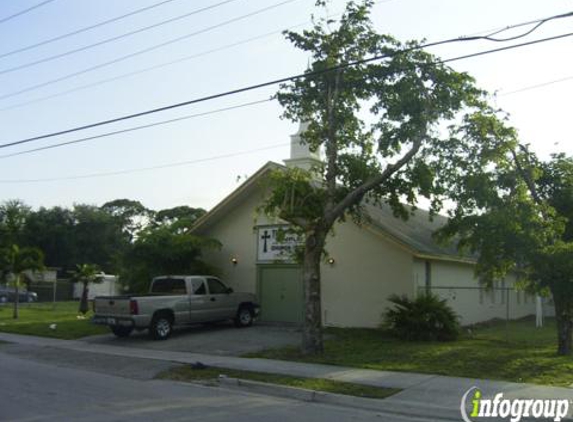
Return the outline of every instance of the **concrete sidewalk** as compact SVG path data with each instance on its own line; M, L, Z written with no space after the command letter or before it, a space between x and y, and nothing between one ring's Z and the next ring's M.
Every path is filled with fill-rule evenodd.
M463 394L472 387L478 387L486 399L502 392L505 398L543 399L562 399L573 400L573 389L552 387L496 381L411 373L370 370L327 365L292 362L253 358L255 359L181 352L163 351L89 343L81 340L61 340L28 336L0 333L0 341L23 344L40 347L48 347L103 354L113 356L131 357L187 364L199 362L209 366L313 378L322 378L380 387L403 389L403 391L382 401L380 405L387 412L425 417L432 415L448 420L460 420L460 405Z

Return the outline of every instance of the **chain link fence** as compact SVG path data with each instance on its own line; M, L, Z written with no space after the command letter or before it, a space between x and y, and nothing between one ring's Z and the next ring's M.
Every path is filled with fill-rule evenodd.
M418 294L430 292L441 298L446 300L456 313L460 316L461 324L467 326L494 320L503 320L507 321L519 319L529 316L540 317L554 317L554 308L551 298L538 298L523 291L508 287L502 281L489 288L478 286L450 286L442 285L422 286L418 287Z

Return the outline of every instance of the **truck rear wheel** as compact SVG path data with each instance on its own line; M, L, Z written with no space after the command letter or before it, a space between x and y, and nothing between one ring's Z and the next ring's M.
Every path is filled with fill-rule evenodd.
M110 328L114 335L121 338L129 336L133 330L133 327L119 326L111 326Z
M151 337L155 340L166 340L172 333L172 321L170 317L163 314L158 315L154 316L149 329Z
M239 328L251 326L253 323L253 313L251 309L247 306L241 306L238 311L236 316L234 320L235 326Z

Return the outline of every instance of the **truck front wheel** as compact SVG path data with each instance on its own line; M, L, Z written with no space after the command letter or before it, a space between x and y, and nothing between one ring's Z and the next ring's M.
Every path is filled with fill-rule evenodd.
M165 315L160 315L155 316L152 321L149 329L151 337L155 340L165 340L171 335L172 331L172 323L171 318Z
M245 306L241 306L238 311L236 316L234 320L235 326L239 328L251 326L253 323L253 313L252 311L249 307Z
M121 338L129 336L133 330L133 327L119 326L111 326L110 328L114 335Z

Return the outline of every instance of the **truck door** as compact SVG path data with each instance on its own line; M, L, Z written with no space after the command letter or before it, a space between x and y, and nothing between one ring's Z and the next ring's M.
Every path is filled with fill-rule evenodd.
M207 277L207 283L208 285L213 314L216 319L224 320L225 319L233 318L237 311L237 304L235 303L235 299L230 293L229 289L219 279L212 277Z
M205 280L201 278L194 278L191 280L190 301L190 309L191 321L192 323L199 322L213 321L212 311L212 307L207 290Z

